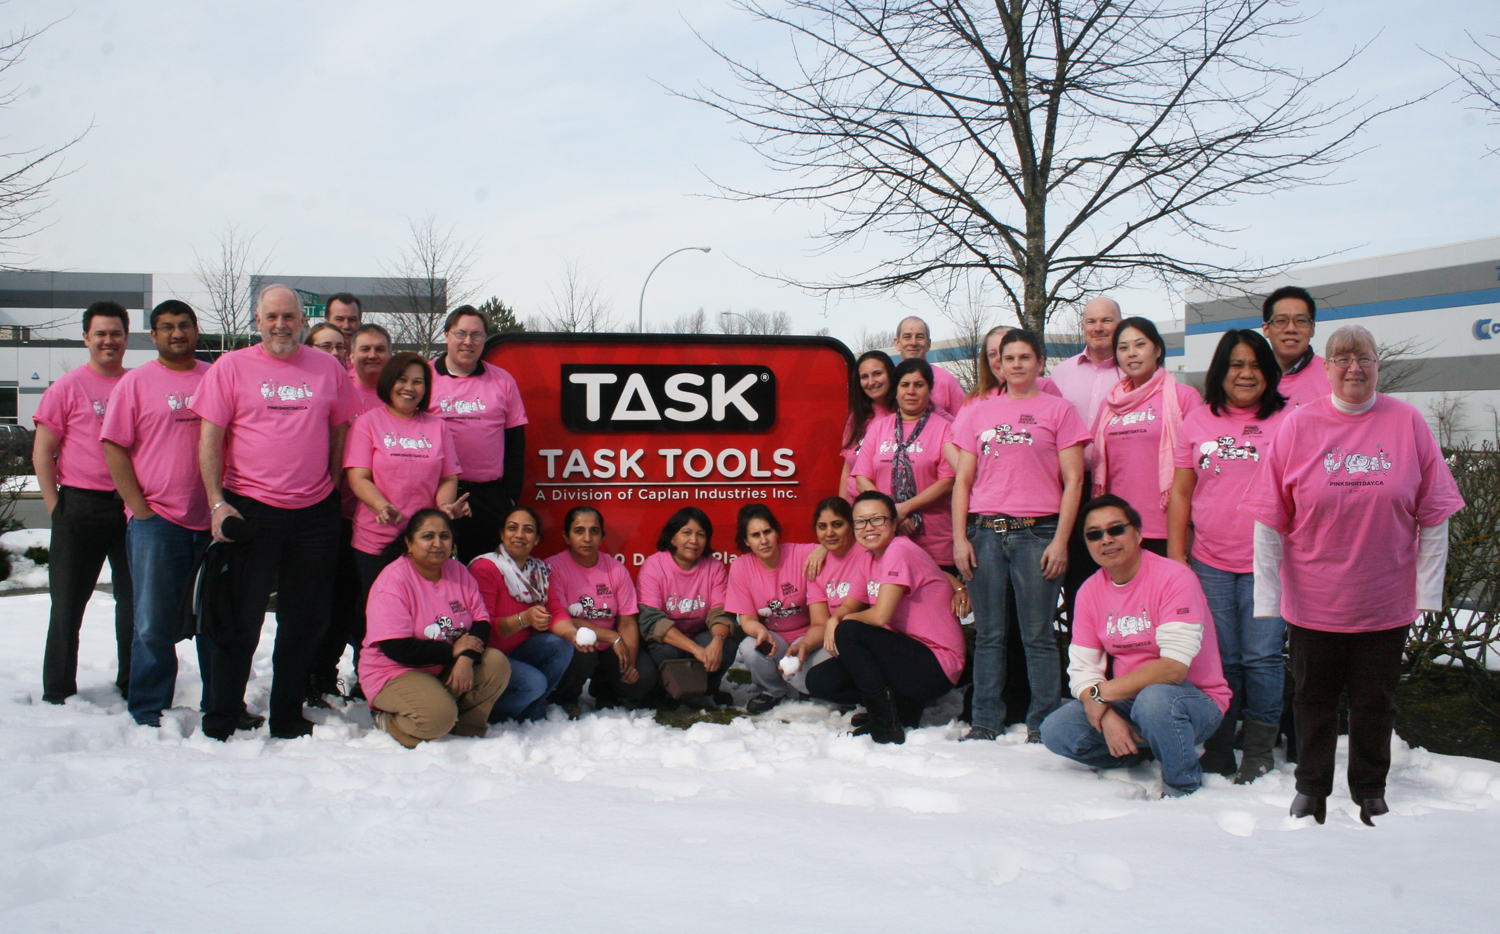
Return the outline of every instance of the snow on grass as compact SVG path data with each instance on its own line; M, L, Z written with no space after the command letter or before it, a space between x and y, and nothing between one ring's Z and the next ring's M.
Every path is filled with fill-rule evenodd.
M0 601L0 931L511 931L908 932L1153 930L1241 925L1290 931L1493 930L1491 862L1500 820L1500 764L1395 747L1389 814L1375 830L1361 826L1340 782L1323 828L1285 816L1294 785L1287 766L1244 788L1217 777L1186 800L1154 800L1160 781L1152 768L1099 774L1071 765L1013 732L995 743L957 743L961 728L946 723L913 731L904 747L882 747L843 734L848 720L814 703L788 704L764 716L675 730L642 713L613 712L494 730L488 739L446 739L409 752L373 729L363 704L309 714L320 723L313 738L271 741L263 729L219 745L198 733L195 655L183 644L178 704L159 731L133 725L114 689L111 599L95 595L81 637L80 695L61 708L40 704L39 675L48 608L45 594ZM274 622L268 619L249 696L251 709L265 710Z

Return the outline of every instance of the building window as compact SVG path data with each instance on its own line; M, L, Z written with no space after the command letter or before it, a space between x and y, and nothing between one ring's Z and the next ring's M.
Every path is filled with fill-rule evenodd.
M31 328L11 325L0 325L0 341L8 341L29 342Z
M18 387L0 387L0 424L18 425Z

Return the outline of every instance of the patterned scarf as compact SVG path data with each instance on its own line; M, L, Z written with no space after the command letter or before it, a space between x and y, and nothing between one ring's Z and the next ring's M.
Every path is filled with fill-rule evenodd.
M493 563L501 573L512 597L521 603L542 604L546 602L551 568L544 562L532 557L528 559L524 568L518 567L513 558L501 547L495 551L478 557L474 561L487 560Z
M932 413L932 405L927 409L915 424L911 433L904 441L902 435L902 417L897 413L895 420L895 449L892 464L892 499L899 504L913 498L918 494L913 466L907 450L919 437ZM924 517L919 513L914 513L909 517L914 525L913 535L920 535L924 527Z

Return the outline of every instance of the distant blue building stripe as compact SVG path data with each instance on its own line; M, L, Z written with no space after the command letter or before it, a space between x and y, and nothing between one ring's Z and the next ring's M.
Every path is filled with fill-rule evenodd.
M1376 316L1496 303L1500 303L1500 288L1361 304L1340 308L1326 307L1318 309L1317 318L1321 321ZM1214 333L1237 329L1258 329L1264 323L1262 318L1248 317L1237 319L1186 325L1186 333L1190 335Z

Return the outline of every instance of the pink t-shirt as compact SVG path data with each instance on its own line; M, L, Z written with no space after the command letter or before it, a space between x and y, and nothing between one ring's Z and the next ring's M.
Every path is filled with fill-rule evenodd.
M770 630L777 633L790 643L804 635L811 626L808 605L818 594L803 574L807 558L816 545L782 542L780 562L774 570L767 570L753 553L741 555L730 565L725 609L730 613L754 616Z
M458 475L460 465L447 424L429 413L417 412L409 420L393 415L383 406L366 412L356 419L347 436L344 455L344 468L370 468L374 485L400 512L404 521L421 509L432 507L441 478ZM380 525L373 510L362 502L354 515L353 548L367 554L377 554L401 532L397 525Z
M951 439L951 422L947 415L934 409L921 434L907 449L914 476L915 493L919 493L939 480L954 477L954 470L943 453L943 445ZM888 495L892 494L892 476L896 445L895 430L900 415L894 413L871 422L851 473L871 479L878 490ZM924 523L922 532L913 539L940 564L953 564L952 512L950 495L946 495L919 511ZM908 438L916 423L901 422L902 436Z
M469 631L474 621L487 620L487 612L476 581L460 561L450 560L443 566L441 579L435 583L422 578L409 557L403 555L380 572L371 588L366 613L367 625L358 667L358 678L365 695L372 703L390 679L414 670L437 676L446 666L430 665L411 668L389 659L377 644L388 639L415 638L452 644Z
M931 364L933 375L933 385L931 389L931 401L934 406L946 414L951 419L957 416L965 401L965 393L957 378L948 370L935 364Z
M1227 711L1231 694L1222 672L1215 626L1198 578L1185 565L1143 550L1140 567L1132 580L1123 585L1114 584L1107 570L1101 569L1086 580L1077 593L1073 644L1082 648L1103 649L1113 660L1112 676L1118 678L1162 657L1157 639L1157 626L1172 622L1193 623L1203 626L1200 649L1189 665L1186 680L1213 699L1222 712Z
M57 479L59 485L101 491L113 491L115 486L104 457L100 434L111 395L123 377L105 378L85 364L66 372L48 387L43 394L33 420L49 429L57 439Z
M1142 534L1144 538L1163 539L1167 537L1166 509L1163 505L1158 472L1163 421L1162 400L1158 391L1131 412L1111 415L1108 408L1101 409L1098 417L1110 419L1105 436L1108 457L1106 491L1122 497L1138 511L1142 518ZM1179 406L1184 419L1203 404L1197 391L1184 383L1176 383Z
M725 606L728 575L725 566L711 555L705 555L691 570L683 570L669 552L656 552L646 558L639 572L639 603L659 609L673 620L674 627L683 634L691 637L706 629L707 612L712 608Z
M568 550L546 559L552 570L548 598L555 596L564 613L562 617L554 617L554 621L577 619L601 628L616 629L618 616L638 614L637 593L626 568L612 556L599 552L595 566L586 569L576 562Z
M1240 508L1283 536L1281 616L1294 625L1325 631L1374 631L1406 625L1416 618L1418 529L1437 525L1464 506L1453 477L1422 415L1409 404L1381 394L1370 411L1354 416L1339 412L1327 396L1289 412L1246 492Z
M953 590L949 580L929 554L908 539L898 536L892 540L881 557L874 562L871 584L876 588L871 600L878 599L878 585L895 584L908 591L899 603L887 625L890 630L907 635L931 649L949 680L956 683L965 662L965 642L961 627L951 608Z
M487 555L480 555L470 563L469 570L476 580L488 611L488 619L492 624L488 644L509 656L535 631L527 625L507 637L500 633L500 620L513 615L518 615L536 604L531 601L522 601L512 595L504 578L494 561ZM552 620L568 619L567 609L554 597L555 589L549 585L545 605Z
M126 449L150 510L177 525L194 530L208 530L211 519L199 465L200 418L190 409L196 392L210 365L197 360L193 369L185 371L170 370L157 359L131 371L122 378L111 397L100 437Z
M351 382L355 391L356 409L351 415L351 433L354 424L362 413L384 406L374 389L367 389L353 375L351 369ZM350 487L346 479L341 479L341 514L344 519L352 521L361 503Z
M320 502L334 490L329 463L331 428L347 423L357 408L348 373L335 356L301 345L290 359L277 359L258 344L223 355L205 374L191 407L202 418L225 429L223 487L228 490L281 509L302 509Z
M1293 409L1309 403L1319 398L1331 395L1332 391L1323 357L1315 354L1308 364L1293 375L1283 374L1278 385L1278 391L1288 399L1288 408Z
M850 444L840 449L840 454L849 470L848 476L845 487L845 498L852 502L859 492L856 485L854 470L855 463L862 449L865 435L861 435ZM891 414L890 410L879 404L874 404L871 423ZM852 412L846 421L841 438L848 436L853 420Z
M866 584L872 578L873 557L867 549L855 544L842 556L830 552L827 556L821 571L808 591L809 604L825 602L831 612L841 606L851 596L862 602L866 601Z
M1262 422L1255 417L1257 409L1222 408L1216 417L1206 404L1185 417L1173 467L1194 470L1197 479L1190 505L1194 535L1192 554L1198 560L1220 570L1241 574L1253 572L1254 520L1237 507L1260 462L1267 456L1273 438L1290 409L1284 408Z
M1105 363L1097 363L1084 352L1059 362L1050 374L1062 396L1074 405L1084 424L1091 428L1110 391L1126 375L1118 367L1112 354ZM1085 471L1092 471L1095 462L1091 434L1089 443L1085 447Z
M1059 396L1042 393L1018 401L1003 393L965 408L953 427L953 441L959 448L977 456L976 472L970 495L969 512L981 515L1005 515L1022 518L1056 515L1060 510L1062 487L1058 451L1088 441L1089 433L1073 406Z
M528 423L517 382L507 371L494 365L481 362L479 370L467 377L454 377L434 371L430 410L433 414L448 421L464 468L464 481L482 482L500 479L504 472L505 446L504 431Z

